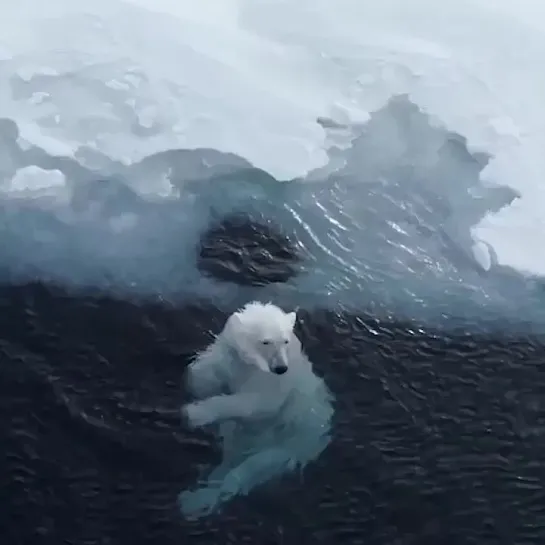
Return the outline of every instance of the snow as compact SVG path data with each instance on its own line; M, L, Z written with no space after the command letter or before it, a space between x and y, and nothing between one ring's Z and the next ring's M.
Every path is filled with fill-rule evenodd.
M96 150L125 165L166 149L205 147L238 154L281 180L298 176L325 164L329 135L316 119L329 118L339 123L362 123L394 94L405 93L440 124L466 137L472 149L486 151L494 157L482 175L484 183L508 185L522 194L512 205L484 219L475 229L475 252L487 267L487 243L493 247L499 262L533 274L545 274L545 226L541 209L545 203L545 106L545 73L540 69L545 55L545 4L530 0L444 0L440 7L432 0L296 0L97 0L91 3L80 0L23 0L3 8L0 38L0 75L10 84L0 87L0 116L17 122L21 143L40 147L52 155L75 157L83 150ZM48 174L52 186L59 183L58 175ZM27 171L25 179L37 177Z
M55 204L67 204L70 194L66 184L66 180L64 174L58 170L45 170L36 166L32 165L18 169L12 179L0 189L1 193L4 198L19 198L46 199Z
M59 187L64 187L65 182L65 178L61 171L55 170L47 171L36 166L28 166L18 170L13 178L7 191L11 193L19 191L35 191L46 190Z

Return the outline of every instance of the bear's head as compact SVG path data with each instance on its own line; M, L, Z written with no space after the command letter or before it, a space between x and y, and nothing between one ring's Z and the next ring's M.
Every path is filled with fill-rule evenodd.
M289 368L288 355L288 349L293 339L296 316L295 312L286 313L278 307L270 303L265 304L257 302L251 302L230 316L225 327L224 333L229 343L247 363L258 366L262 371L271 372L280 375L285 373Z

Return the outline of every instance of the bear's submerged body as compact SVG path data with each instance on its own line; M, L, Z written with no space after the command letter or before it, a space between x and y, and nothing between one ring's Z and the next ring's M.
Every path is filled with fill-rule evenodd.
M293 330L295 313L287 314L272 304L251 303L229 318L223 331L210 346L199 355L189 367L187 383L196 400L182 409L188 424L193 427L212 426L222 446L222 463L200 481L197 489L183 492L180 496L180 505L185 517L193 518L213 512L229 499L238 494L246 494L255 487L285 472L300 468L319 456L328 443L331 420L333 412L331 395L323 380L316 375Z

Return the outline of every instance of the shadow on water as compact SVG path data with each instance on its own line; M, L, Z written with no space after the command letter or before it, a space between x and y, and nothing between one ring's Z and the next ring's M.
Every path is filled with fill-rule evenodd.
M204 273L223 281L245 285L260 286L287 281L298 274L298 265L303 259L289 237L280 232L276 226L272 225L253 223L246 215L238 214L223 219L205 232L202 238L198 259L198 267Z

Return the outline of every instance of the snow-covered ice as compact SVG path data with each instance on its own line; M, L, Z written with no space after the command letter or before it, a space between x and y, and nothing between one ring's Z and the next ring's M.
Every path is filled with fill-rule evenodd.
M545 274L545 223L542 210L545 205L545 74L541 68L545 57L545 5L538 1L446 0L439 5L432 0L297 0L96 0L91 3L80 0L22 1L3 6L0 21L0 115L17 123L20 146L37 147L50 155L71 157L86 166L110 161L128 166L158 151L204 147L237 154L281 180L300 176L327 163L327 150L333 134L316 120L322 118L346 125L362 124L394 95L405 93L440 125L467 138L471 150L485 151L493 158L481 174L484 184L507 185L521 194L512 204L482 219L474 228L476 260L489 268L488 244L493 248L499 262L529 273ZM2 190L20 191L18 179L36 176L26 169L3 183ZM52 173L43 179L58 187L60 178Z

